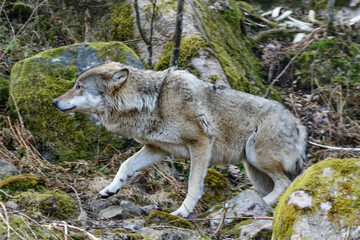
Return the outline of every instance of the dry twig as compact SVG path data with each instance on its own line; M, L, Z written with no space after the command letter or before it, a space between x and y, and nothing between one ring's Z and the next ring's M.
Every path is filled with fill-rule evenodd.
M246 219L263 220L273 220L273 217L226 217L223 219ZM187 219L190 221L201 221L216 220L220 220L223 218L196 218L194 219Z
M19 197L15 197L6 193L6 192L0 189L1 194L2 193L7 197L13 199L19 199Z
M62 222L60 223L52 223L46 226L50 228L54 228L61 231L65 232L65 227L66 228L72 229L82 233L83 234L89 239L92 240L101 240L85 230L75 226L67 224L65 224ZM61 229L61 227L64 228L64 230Z
M309 143L315 146L316 146L332 150L338 150L349 151L353 151L360 152L360 148L351 148L337 147L324 145L320 144L310 141L309 142Z

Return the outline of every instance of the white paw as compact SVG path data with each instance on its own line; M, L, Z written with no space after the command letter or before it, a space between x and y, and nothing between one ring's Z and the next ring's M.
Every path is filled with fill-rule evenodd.
M189 216L190 212L182 205L180 208L170 214L186 218L187 217Z
M98 196L102 198L107 198L117 193L120 189L121 185L119 184L112 184L114 183L111 184L101 191L99 192Z

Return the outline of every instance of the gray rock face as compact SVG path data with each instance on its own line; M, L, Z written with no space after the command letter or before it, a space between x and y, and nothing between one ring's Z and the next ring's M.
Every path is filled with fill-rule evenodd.
M244 216L248 216L261 217L268 216L266 215L273 210L267 205L257 192L253 190L245 190L225 203L226 213L226 217ZM208 215L209 218L221 218L223 214L223 207L221 209ZM211 220L210 223L212 229L216 229L221 221L219 220ZM224 223L225 226L231 223L233 219L225 219ZM210 212L214 211L215 207L209 209L209 213Z
M1 180L4 176L5 175L14 175L18 173L18 171L15 166L8 162L3 160L0 160L0 178Z

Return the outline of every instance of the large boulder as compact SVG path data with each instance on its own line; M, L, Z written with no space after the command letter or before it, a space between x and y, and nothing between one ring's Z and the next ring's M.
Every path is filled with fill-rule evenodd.
M183 17L183 27L179 61L178 62L179 67L187 69L196 75L202 80L248 92L259 93L264 89L260 79L260 69L255 57L251 51L252 44L246 36L245 28L244 15L236 0L221 1L197 0L190 1L185 1ZM161 70L168 68L171 54L172 42L167 41L172 38L174 33L177 5L168 3L158 4L157 8L162 12L161 17L155 19L154 26L154 41L152 58L155 69ZM145 43L141 41L137 45L141 58L145 61L148 57L147 47ZM151 4L146 0L138 0L139 4L140 12L146 12L152 9ZM141 19L142 23L150 22L152 14L141 14ZM146 32L150 32L150 24L143 24ZM134 35L139 35L136 31Z
M106 60L110 60L124 63L135 67L142 68L143 66L137 55L132 50L122 43L118 42L96 42L90 43L77 44L49 50L43 52L15 64L11 72L10 93L14 95L17 105L27 127L33 134L37 142L37 146L46 158L56 160L71 160L96 156L99 149L101 150L105 148L106 144L111 143L117 146L123 142L119 137L109 133L103 128L96 124L94 120L82 114L66 114L62 113L53 107L51 103L53 99L64 93L71 88L77 76L88 69L104 63ZM13 110L15 109L12 99L10 97L9 102Z
M287 191L281 197L275 211L273 223L273 239L360 239L360 203L359 199L360 195L360 159L328 159L314 165L300 177L294 181Z

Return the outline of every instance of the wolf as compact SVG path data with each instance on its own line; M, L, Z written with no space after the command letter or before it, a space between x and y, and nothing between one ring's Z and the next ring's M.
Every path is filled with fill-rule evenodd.
M204 82L185 70L172 69L157 71L137 69L120 63L110 62L93 68L79 75L71 89L51 102L63 112L81 112L95 116L109 131L134 139L144 146L122 164L111 184L99 193L100 197L106 198L118 192L127 179L136 171L158 162L170 156L191 160L187 195L180 208L171 214L186 217L192 212L197 202L201 198L208 166L212 164L231 164L243 162L247 175L257 191L263 195L266 203L274 205L293 179L301 173L306 156L307 133L305 128L294 115L278 102L242 92Z

